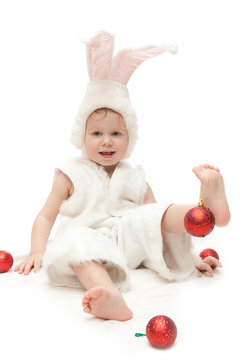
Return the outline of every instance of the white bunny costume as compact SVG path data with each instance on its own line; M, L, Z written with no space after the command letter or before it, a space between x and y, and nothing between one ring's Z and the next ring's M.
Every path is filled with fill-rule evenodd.
M136 268L142 264L155 271L161 276L170 280L186 278L194 269L194 264L191 252L191 237L187 234L161 234L161 219L170 204L153 204L143 205L147 187L144 171L140 166L134 168L126 161L119 161L111 178L107 174L103 168L84 156L72 159L61 164L58 168L70 178L74 186L74 191L71 197L63 202L60 210L61 220L59 227L53 240L49 242L44 257L44 261L50 281L56 285L77 287L81 286L71 266L90 261L97 261L104 264L111 278L115 284L123 289L128 287L129 269ZM144 61L167 50L175 52L170 46L150 47L133 50L124 50L118 53L113 60L113 37L109 34L104 32L96 36L87 45L87 50L90 80L86 94L74 123L72 131L72 143L85 154L84 143L84 137L87 118L94 110L104 107L112 109L120 113L124 118L128 132L129 142L127 158L132 151L137 139L137 121L135 112L132 107L126 85L131 75L138 66Z
M124 118L128 132L129 142L126 158L130 156L137 140L137 117L130 100L128 90L126 86L131 76L138 67L145 61L166 51L176 53L176 46L172 45L150 46L138 49L126 49L118 52L113 59L114 40L113 36L104 32L96 36L86 44L87 48L88 70L90 79L85 96L75 120L72 130L71 142L78 148L84 150L84 137L87 117L97 109L105 107L112 109L120 113Z

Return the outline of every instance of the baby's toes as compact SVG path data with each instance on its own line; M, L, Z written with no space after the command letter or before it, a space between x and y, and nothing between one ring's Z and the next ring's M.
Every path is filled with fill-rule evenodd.
M204 168L207 169L213 169L214 168L213 165L205 164L204 163Z
M85 304L88 304L90 300L89 292L86 292L83 297L82 302L83 306Z
M87 298L89 297L85 295L82 300L82 307L84 311L85 312L89 313L91 311L90 306L89 300L91 299Z
M91 309L89 305L90 304L83 306L83 311L87 313L90 313L91 311Z
M205 167L204 165L201 165L194 167L192 170L197 177L199 178L203 172Z

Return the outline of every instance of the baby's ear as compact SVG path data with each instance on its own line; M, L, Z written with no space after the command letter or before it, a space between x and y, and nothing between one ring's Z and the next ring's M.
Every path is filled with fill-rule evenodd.
M86 44L87 52L87 59L89 76L90 80L104 80L109 78L109 76L112 64L112 60L114 44L114 40L113 36L106 32L102 32L96 36Z
M170 45L154 46L150 46L142 48L136 49L129 49L123 50L118 53L113 60L112 70L110 75L110 79L117 81L125 85L127 84L131 76L136 69L145 61L153 57L161 54L167 51L172 53L176 53L177 49L176 45Z

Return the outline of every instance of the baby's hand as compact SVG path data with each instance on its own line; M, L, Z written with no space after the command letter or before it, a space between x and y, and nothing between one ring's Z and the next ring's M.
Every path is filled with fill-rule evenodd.
M32 268L34 268L34 271L35 273L39 271L42 265L42 254L40 254L36 253L38 254L33 254L28 256L23 262L19 264L15 267L14 271L19 273L20 274L28 275Z
M202 272L207 272L211 278L212 276L213 278L214 274L213 270L211 266L212 265L216 267L222 267L222 265L219 260L218 261L215 257L209 256L208 256L199 263L196 267L197 272L199 277L202 277Z

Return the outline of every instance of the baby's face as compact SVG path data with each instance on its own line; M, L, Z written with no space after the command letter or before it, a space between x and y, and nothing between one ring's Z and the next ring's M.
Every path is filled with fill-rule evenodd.
M115 112L108 110L105 114L105 110L101 110L90 115L87 121L86 131L85 138L85 145L87 154L90 159L98 164L107 168L117 164L121 159L123 159L126 153L128 145L128 135L124 120L123 120L122 116Z

